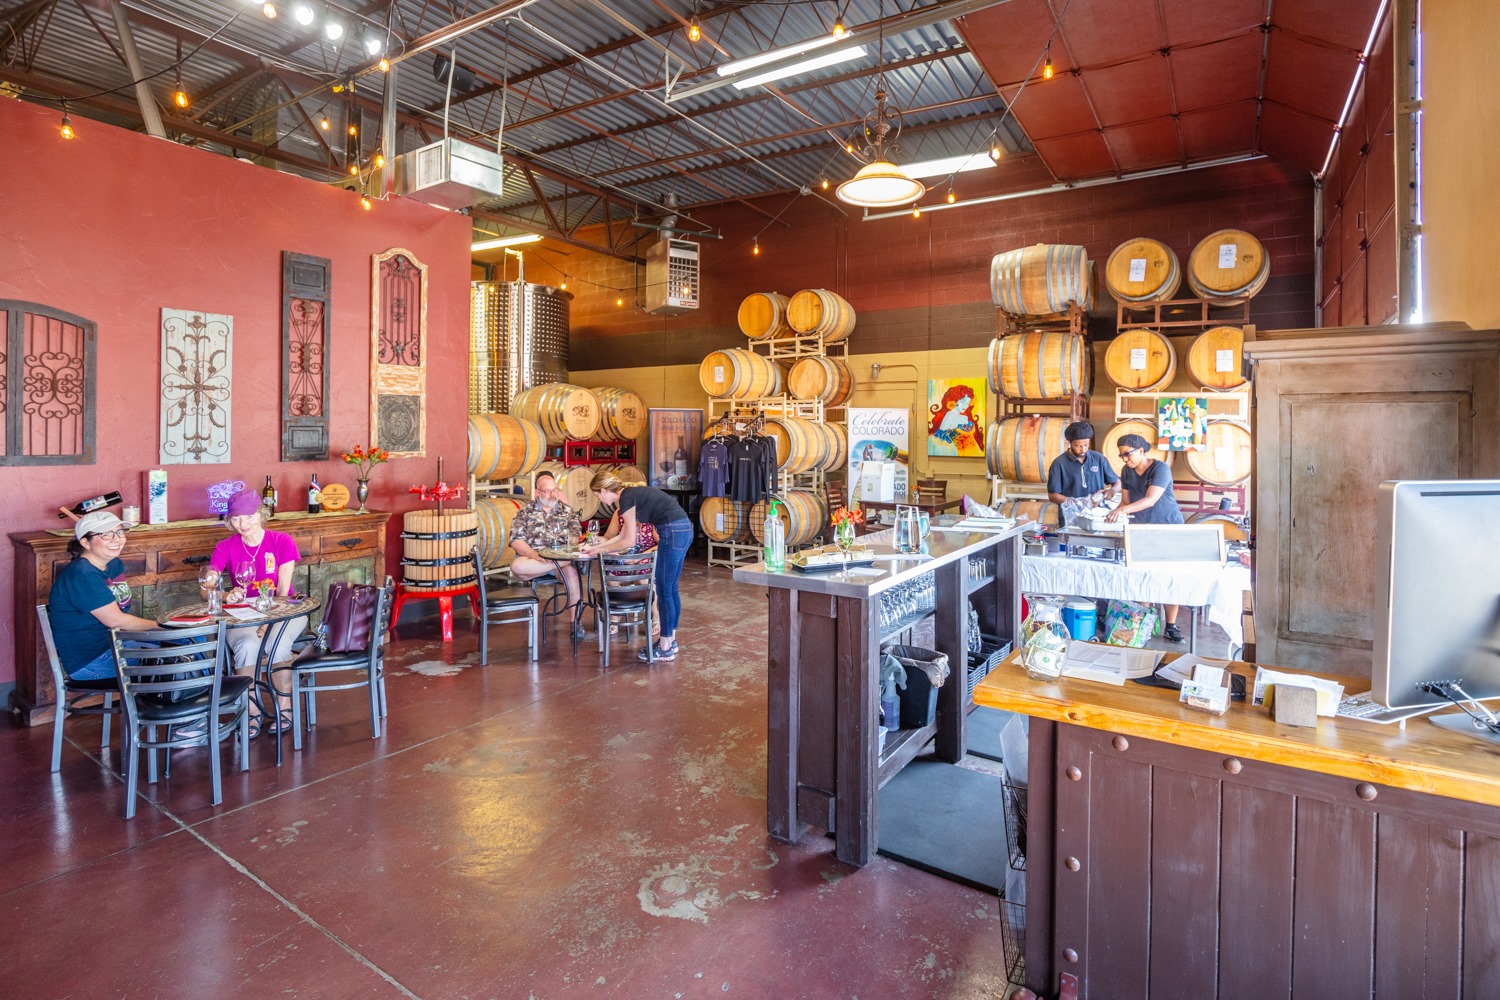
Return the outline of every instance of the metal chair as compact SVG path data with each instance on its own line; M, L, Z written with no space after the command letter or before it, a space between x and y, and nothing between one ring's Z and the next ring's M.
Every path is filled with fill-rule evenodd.
M487 665L489 628L493 625L525 622L528 630L527 647L529 661L537 661L540 629L540 610L538 597L533 588L508 587L492 589L486 579L486 570L476 547L473 557L479 593L480 619L479 655L481 665Z
M396 585L388 575L378 594L371 635L364 649L344 652L324 651L305 656L275 670L290 672L293 750L301 750L303 729L302 714L304 696L306 700L306 727L309 731L316 723L316 696L320 693L364 687L368 689L372 739L379 739L382 733L382 721L387 714L384 666L386 635L390 628ZM355 673L355 678L337 683L319 683L319 677L343 672Z
M248 696L253 679L246 676L225 676L225 625L220 622L196 628L127 632L111 629L121 688L124 719L123 751L127 759L125 819L134 817L140 749L148 753L148 783L157 781L156 751L209 744L213 805L223 801L219 746L224 738L238 729L241 752L241 770L249 769ZM156 648L125 648L124 639L162 644ZM158 730L165 728L165 738L158 738ZM170 753L165 770L170 777Z
M654 610L652 598L657 551L653 549L643 553L600 554L601 587L595 594L595 605L603 616L598 625L599 645L604 667L609 667L610 627L616 615L622 620L618 623L632 639L635 626L643 625L648 646L648 662L654 662L656 646L651 638Z
M39 603L36 610L53 680L55 704L54 725L51 772L59 772L65 719L69 715L102 715L101 755L109 748L112 717L120 714L120 706L114 699L121 692L117 677L94 680L72 680L63 671L56 649L47 606ZM102 705L79 706L78 702L102 695Z

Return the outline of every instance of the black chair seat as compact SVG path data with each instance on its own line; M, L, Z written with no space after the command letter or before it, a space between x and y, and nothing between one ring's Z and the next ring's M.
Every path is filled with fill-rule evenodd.
M141 722L151 724L170 724L184 719L202 716L212 697L211 688L205 687L201 692L191 697L174 702L160 695L140 695L137 699L137 717ZM218 707L222 710L230 709L248 692L253 682L250 676L232 675L221 679Z
M519 609L538 605L539 601L536 595L530 592L518 593L512 594L504 594L497 596L489 596L483 603L485 608L496 611L503 611Z
M299 671L308 671L362 668L369 664L369 653L368 649L341 652L330 652L318 653L303 657L295 661L293 668Z
M649 602L649 595L638 598L628 598L622 599L612 596L609 603L611 611L636 611L643 610Z
M65 678L64 685L68 692L104 692L119 693L118 678L107 678L78 680L70 678Z

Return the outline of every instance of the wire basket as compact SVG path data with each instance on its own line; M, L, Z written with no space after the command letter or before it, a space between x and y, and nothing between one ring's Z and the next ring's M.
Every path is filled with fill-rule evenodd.
M1010 653L1012 646L1010 640L1000 637L981 633L981 650L976 653L972 652L967 654L967 697L972 700L974 689L978 682L999 664Z
M1002 784L1008 863L1011 868L1018 871L1025 871L1026 864L1027 787L1004 780Z
M1000 899L1000 913L1002 924L1002 940L1007 980L1012 985L1025 986L1025 957L1026 909L1025 904Z

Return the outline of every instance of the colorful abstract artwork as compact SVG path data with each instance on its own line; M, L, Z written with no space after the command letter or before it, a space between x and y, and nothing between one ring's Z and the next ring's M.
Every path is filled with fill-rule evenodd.
M985 398L985 380L981 378L929 379L928 422L928 456L938 456L983 458L985 453L983 410Z
M1158 431L1157 448L1164 451L1207 451L1208 400L1202 397L1162 397L1157 401L1158 419Z

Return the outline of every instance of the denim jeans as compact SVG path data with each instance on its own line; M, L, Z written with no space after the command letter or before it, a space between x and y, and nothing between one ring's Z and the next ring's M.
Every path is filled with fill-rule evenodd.
M112 649L108 649L84 665L66 674L71 680L97 680L117 677L117 667ZM159 643L130 640L122 640L122 646L129 649L156 648Z
M683 519L656 526L658 535L658 549L655 585L661 619L661 636L675 636L681 612L681 603L678 584L685 558L695 536L691 522Z

